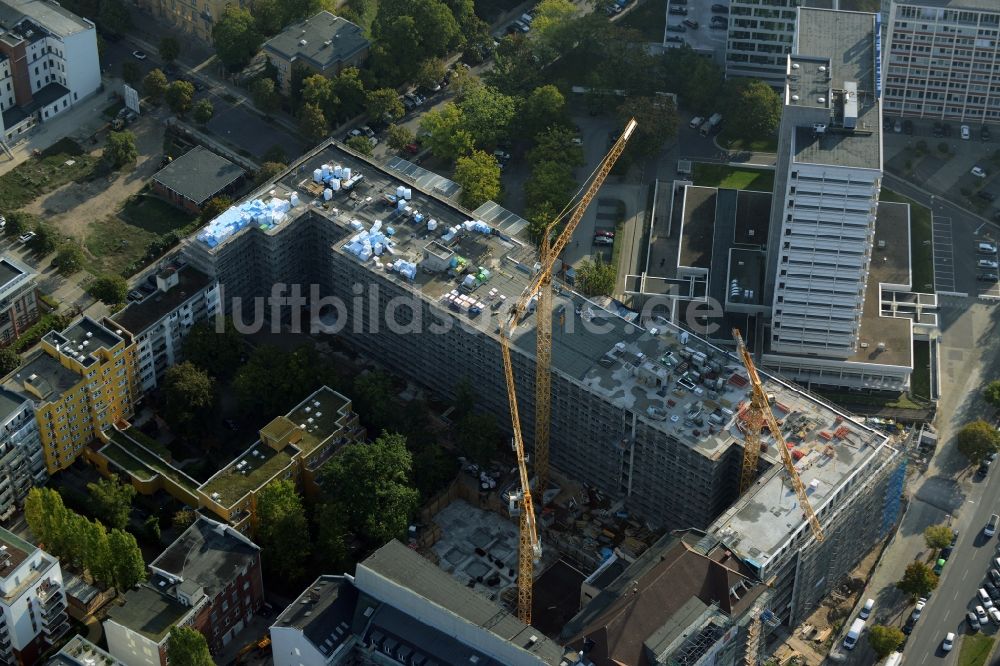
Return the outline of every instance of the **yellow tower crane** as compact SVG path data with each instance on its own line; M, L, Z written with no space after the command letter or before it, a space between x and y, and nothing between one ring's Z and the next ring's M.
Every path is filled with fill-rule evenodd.
M818 541L824 541L823 530L811 506L803 484L794 466L794 462L784 439L780 428L771 410L770 402L749 352L738 329L732 329L733 336L737 343L739 353L748 373L752 388L751 401L746 413L747 419L747 430L745 436L745 447L740 492L745 492L756 476L757 464L760 452L760 435L763 423L767 425L776 441L780 457L795 491L800 505L808 521L814 537Z
M633 118L596 170L561 232L553 243L550 239L562 216L548 225L542 237L539 268L510 311L506 324L500 327L501 348L513 433L513 445L520 475L520 490L516 499L520 504L519 531L518 618L527 625L531 623L533 564L540 558L541 550L534 513L517 402L515 381L510 349L510 337L527 309L530 301L537 295L536 311L536 453L535 468L539 487L543 493L548 476L548 444L550 409L550 367L552 336L551 287L552 272L556 260L569 242L585 211L623 151L637 124Z

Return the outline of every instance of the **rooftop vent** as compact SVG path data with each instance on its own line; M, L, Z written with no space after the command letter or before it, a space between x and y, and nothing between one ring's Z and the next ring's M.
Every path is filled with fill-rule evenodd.
M792 69L796 70L800 69L800 65L797 63L793 63L791 66Z
M306 39L300 39L299 44L299 45L304 47L307 46L308 43Z
M791 100L795 102L798 102L800 98L799 95L796 94L791 96Z
M824 97L819 97L818 99L818 103L823 104L827 103L826 102L826 98Z
M826 72L827 70L827 68L828 67L820 65L818 69L819 72Z

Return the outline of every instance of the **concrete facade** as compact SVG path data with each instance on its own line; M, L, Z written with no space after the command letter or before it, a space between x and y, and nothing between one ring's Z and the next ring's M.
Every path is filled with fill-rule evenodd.
M13 343L22 332L38 321L40 316L35 292L37 273L27 266L9 257L0 257L0 319L0 345Z
M38 426L31 401L24 397L0 388L0 518L7 519L24 500L32 487L45 483L48 478Z
M729 25L726 50L726 76L760 78L775 87L781 87L784 82L786 58L791 49L797 17L796 8L802 3L798 0L731 0L729 7Z

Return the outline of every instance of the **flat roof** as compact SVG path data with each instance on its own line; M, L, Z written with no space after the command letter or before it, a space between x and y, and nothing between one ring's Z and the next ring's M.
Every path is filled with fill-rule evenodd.
M273 477L288 467L292 462L292 453L288 450L297 451L294 447L286 447L279 452L258 441L235 460L220 470L198 489L225 507L230 507L250 492L263 486Z
M47 666L57 665L76 666L124 666L124 662L117 660L108 653L95 645L82 636L76 635L71 638L60 650L56 655L46 662Z
M294 445L308 455L342 427L346 409L350 404L348 398L325 386L317 390L290 411L285 418L301 431L301 439Z
M55 2L43 0L3 0L0 4L0 27L9 30L28 17L47 30L59 36L64 37L93 28L93 24L65 9Z
M830 121L822 133L816 133L811 125L797 127L793 140L794 161L799 162L882 170L881 122L875 82L875 14L800 7L789 74L787 105L830 110ZM847 82L856 82L858 93L858 115L855 129L843 129L843 92Z
M75 359L86 368L98 361L98 357L94 352L99 349L109 350L124 340L118 332L113 332L108 328L87 316L82 316L61 332L50 331L44 335L42 339L56 349L59 353Z
M0 292L6 291L11 283L28 274L35 274L23 264L6 256L0 258Z
M200 205L230 185L246 173L242 168L223 157L202 146L198 145L171 162L153 176L154 180L185 198Z
M5 529L0 528L0 545L3 551L0 557L0 578L6 579L38 548Z
M174 599L142 584L138 588L127 591L124 596L125 600L123 605L112 604L108 614L109 620L140 634L156 643L160 643L165 640L171 628L182 621L192 612L193 608L182 604Z
M325 69L341 61L349 59L367 47L370 43L364 36L361 27L328 11L321 11L315 15L298 23L289 26L262 45L265 51L272 51L290 61L302 59L321 69Z
M728 264L728 276L729 282L726 286L726 299L730 302L759 305L763 303L764 285L764 276L766 272L766 251L762 249L751 249L734 247L730 249ZM731 287L734 280L739 293L735 297L731 292ZM753 293L748 296L749 291Z
M708 269L711 265L718 192L717 188L690 185L685 188L680 246L679 266Z
M21 395L29 395L24 388L24 382L28 382L39 392L41 401L51 402L59 399L67 391L73 388L82 380L81 376L67 368L39 348L24 360L20 368L7 378L3 385L5 389ZM30 394L33 399L35 394Z
M190 265L186 265L178 270L178 284L165 292L158 290L141 301L131 303L125 308L111 316L112 320L126 330L137 335L142 333L175 310L186 301L194 297L213 283L213 279Z
M272 627L291 627L300 630L311 643L327 658L351 635L351 626L359 595L353 584L344 576L321 575L311 584L288 606L276 618Z
M209 598L213 598L234 582L242 572L248 570L258 556L259 548L246 538L225 524L200 516L148 566L171 575L175 580L165 579L161 576L154 576L150 583L162 591L170 591L179 584L191 590L192 586L201 587Z
M908 6L932 8L963 9L986 11L992 13L1000 13L1000 6L997 5L996 0L921 0L917 1L895 0L896 6Z
M0 387L0 420L5 420L21 408L28 399L25 395L4 387Z

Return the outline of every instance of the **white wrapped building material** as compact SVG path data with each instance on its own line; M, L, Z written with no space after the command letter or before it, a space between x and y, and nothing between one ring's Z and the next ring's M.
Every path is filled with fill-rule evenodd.
M323 197L325 201L328 201L332 199L333 195L333 190L330 188L326 188L323 193Z

